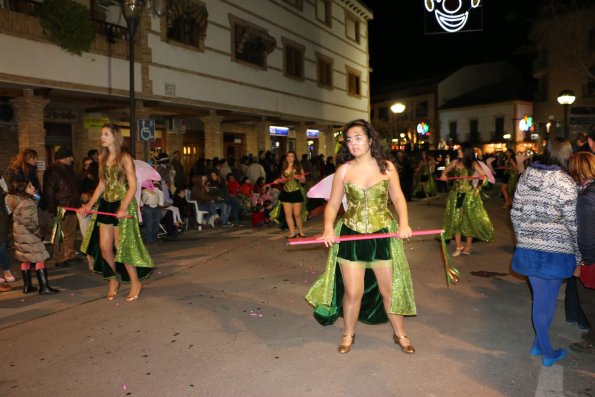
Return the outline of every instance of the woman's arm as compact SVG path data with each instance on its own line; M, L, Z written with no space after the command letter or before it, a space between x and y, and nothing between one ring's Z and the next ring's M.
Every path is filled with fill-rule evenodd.
M105 180L100 176L98 184L93 194L87 203L80 207L79 211L83 216L87 216L91 210L97 202L103 193L105 189Z
M343 163L337 170L333 179L332 185L331 194L325 208L324 217L324 227L321 239L324 240L325 246L330 247L335 241L334 225L338 211L340 207L344 193L343 181L344 173L347 171L343 168L348 165Z
M134 166L131 155L125 155L124 160L124 169L126 177L128 184L128 188L126 194L124 198L121 202L120 207L116 213L118 220L126 216L127 216L127 210L128 206L134 197L136 192L136 187L137 183L135 171Z
M452 160L449 165L443 170L442 171L440 179L444 181L448 180L447 179L446 177L448 173L450 173L455 167L457 163L458 165L458 160Z
M409 225L407 203L401 189L398 174L394 165L390 162L388 162L389 188L389 193L399 219L399 228L398 232L401 238L408 238L412 236L412 231Z

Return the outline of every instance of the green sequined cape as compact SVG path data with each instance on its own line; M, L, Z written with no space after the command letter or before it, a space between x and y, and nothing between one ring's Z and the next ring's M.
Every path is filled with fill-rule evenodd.
M438 192L437 186L435 182L434 177L431 171L430 165L427 164L422 167L421 175L416 175L416 178L414 182L415 186L413 193L413 197L417 197L422 195L433 196L437 196ZM425 183L422 179L426 179Z
M445 236L446 240L454 238L455 234L460 234L467 237L473 237L488 242L494 242L494 228L485 209L478 189L473 188L471 180L467 179L459 179L455 181L448 198L442 228L445 232ZM469 176L468 170L463 168L455 168L454 172L455 176Z
M137 214L138 210L136 199L133 198L127 208L126 213L131 217L120 219L118 225L119 243L115 250L116 272L120 274L123 282L129 282L130 278L124 264L132 265L136 267L139 279L149 278L155 266L142 240ZM80 251L94 258L94 271L101 274L106 279L112 279L116 277L110 266L105 261L102 256L99 244L99 226L96 221L97 214L93 214L88 228L83 239ZM104 172L106 187L102 198L109 202L123 200L127 190L127 183L125 179L119 178L116 174L115 166L107 166Z
M344 184L348 202L348 208L343 219L339 219L335 226L335 235L340 235L343 224L359 233L372 233L384 229L391 233L397 232L397 222L391 217L387 207L388 197L388 181L383 181L367 189L363 189L351 184ZM315 282L305 297L308 303L314 307L314 316L321 325L332 325L342 313L342 302L344 290L340 268L337 262L340 244L334 244L330 249L324 274ZM403 244L400 239L390 238L389 243L390 258L392 271L392 289L390 314L415 315L416 309L411 275L408 263L404 253ZM366 268L364 279L364 294L359 316L359 320L365 323L374 324L386 322L388 318L383 305L383 301L372 269Z
M507 185L507 194L508 192L510 198L512 199L516 190L517 185L519 177L518 171L515 169L511 170L507 170L506 172L509 176L508 182Z

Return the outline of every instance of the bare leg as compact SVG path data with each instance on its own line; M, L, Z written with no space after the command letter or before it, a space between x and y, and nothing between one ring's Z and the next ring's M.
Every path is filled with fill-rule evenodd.
M512 204L510 198L508 194L507 188L507 184L503 183L501 185L501 193L503 197L504 201L504 205L503 208L507 208Z
M139 295L142 288L142 284L138 278L137 270L135 266L127 264L125 264L126 269L130 278L131 284L129 295L127 296L127 300L137 299ZM114 242L117 247L119 243L119 230L116 228L114 228Z
M455 234L455 243L456 249L458 249L462 247L462 238L461 234Z
M347 265L342 265L340 266L345 289L343 299L344 335L354 335L355 331L355 328L359 315L364 288L364 279L365 269L363 269ZM353 342L353 340L350 341L346 340L342 342Z
M467 236L466 239L466 245L463 251L463 253L468 254L471 252L472 238L472 237Z
M116 275L116 270L114 252L114 233L115 227L108 225L103 225L99 224L99 240L101 252L103 258L107 263ZM119 284L117 278L109 280L108 297L115 295Z
M295 219L295 222L299 233L302 237L304 235L303 230L303 225L301 215L302 205L304 204L300 203L293 203L292 206L293 215Z
M293 212L292 203L282 203L283 208L285 215L286 220L289 230L289 236L292 237L295 235L295 225L293 217Z
M399 338L394 340L402 347L405 346L411 346L410 340L407 336L404 326L404 317L405 316L391 313L392 296L392 268L388 267L380 267L376 268L373 268L374 273L377 280L380 292L383 298L383 304L395 335Z

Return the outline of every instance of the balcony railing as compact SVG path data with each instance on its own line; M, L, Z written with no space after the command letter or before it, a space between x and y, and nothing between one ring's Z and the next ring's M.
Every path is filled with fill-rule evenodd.
M121 40L126 41L128 33L127 27L113 24L97 19L93 19L93 23L95 27L96 32L101 35L104 36L109 43L114 43ZM0 9L4 9L23 14L32 16L36 16L36 9L39 5L41 1L29 0L0 0Z
M93 19L94 26L97 33L104 36L109 43L115 43L119 41L128 41L128 31L127 27L122 26L113 24L97 19Z

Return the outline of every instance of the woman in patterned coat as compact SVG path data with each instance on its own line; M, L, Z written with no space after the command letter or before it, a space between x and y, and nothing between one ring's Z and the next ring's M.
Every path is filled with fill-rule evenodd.
M577 186L567 172L567 166L572 150L570 142L562 138L555 138L549 142L545 149L542 161L532 163L519 180L513 202L511 216L517 243L516 249L512 261L512 270L528 277L533 293L532 317L536 335L530 354L534 356L542 356L542 364L548 367L567 356L565 349L553 349L549 336L549 330L555 311L558 291L564 279L571 277L580 260L577 242L577 229L576 212Z

